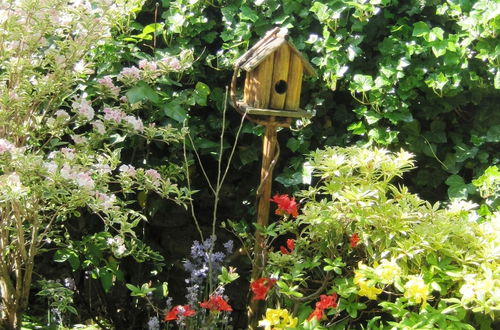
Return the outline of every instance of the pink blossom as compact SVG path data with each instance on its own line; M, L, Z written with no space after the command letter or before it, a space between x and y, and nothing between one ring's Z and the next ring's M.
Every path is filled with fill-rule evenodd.
M104 124L101 120L97 120L93 122L92 121L92 125L95 131L96 130L99 134L103 135L107 132L106 131Z
M127 175L131 176L135 176L136 174L136 169L131 165L124 165L126 164L119 166L119 171L124 174Z
M134 66L130 67L124 67L118 76L117 79L124 82L132 82L140 80L140 71L137 67Z
M156 62L150 61L148 61L144 59L140 61L138 65L140 69L143 69L149 71L155 71L157 70L157 66Z
M144 130L144 126L142 120L139 118L138 118L131 116L127 116L126 118L125 116L125 121L131 125L134 129L135 130L142 133Z
M173 71L178 71L181 69L181 65L179 60L176 58L171 56L167 56L161 60L162 65L163 64L169 69Z
M116 200L116 196L113 194L110 196L103 193L97 193L97 197L101 202L101 206L106 210L112 207L114 203Z
M97 80L97 82L103 86L105 88L110 91L113 96L116 97L119 95L120 91L121 91L119 87L115 86L113 82L111 77L108 75L109 76L104 76L104 77Z
M145 171L146 176L148 176L152 181L154 186L158 186L160 184L161 176L156 170L152 169L149 169Z
M14 149L14 145L9 142L8 141L4 139L0 139L0 155L8 151L10 152L11 151Z
M94 182L93 180L88 173L78 173L76 176L76 183L80 186L84 188L90 189L94 187Z
M80 115L84 117L88 120L92 120L94 117L95 112L90 103L85 99L81 99L78 101L74 101L72 105L73 109Z
M111 173L111 167L107 164L102 164L98 163L100 164L96 164L92 167L100 174L107 174Z
M119 110L115 110L111 108L104 108L103 113L104 111L105 116L104 117L105 120L115 121L116 123L120 123L123 118L125 117L125 113L123 111Z

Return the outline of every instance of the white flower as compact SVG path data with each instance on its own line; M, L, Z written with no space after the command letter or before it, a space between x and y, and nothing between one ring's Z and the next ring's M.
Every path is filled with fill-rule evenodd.
M83 144L87 142L87 140L84 136L76 135L71 135L71 137L73 140L75 144Z
M94 187L94 182L93 180L88 173L78 173L76 176L76 183L80 186L87 189L90 189Z
M69 160L73 160L75 156L74 151L74 149L70 148L62 148L61 151L65 157L65 158ZM49 154L49 158L51 158L50 156Z
M57 164L55 162L51 161L51 162L44 163L43 167L44 166L48 173L53 174L56 172L57 168Z
M124 165L126 164L119 166L119 171L126 175L133 176L135 176L136 172L136 169L131 165Z
M60 171L60 173L61 177L67 180L70 180L74 178L75 176L74 172L70 165L66 164L64 164Z
M131 116L127 116L126 118L125 116L125 121L131 125L134 129L135 130L139 132L143 132L144 130L144 126L142 120L139 118L138 118Z
M55 115L57 120L65 121L69 119L70 117L70 115L65 111L63 110L59 110L55 112Z
M92 121L92 125L95 130L100 134L103 135L107 132L106 131L104 124L101 120L97 120L93 122Z

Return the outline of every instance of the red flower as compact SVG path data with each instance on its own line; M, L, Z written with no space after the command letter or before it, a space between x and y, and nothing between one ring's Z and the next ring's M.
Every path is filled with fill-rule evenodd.
M316 302L316 306L315 310L311 313L308 319L309 320L310 320L315 317L316 317L318 321L322 319L324 315L324 310L328 308L336 308L337 306L337 295L338 294L334 293L331 295L321 295L320 297L320 301Z
M283 254L290 254L295 248L295 240L293 239L288 239L286 242L286 244L288 248L288 251L284 246L280 246L280 250L282 253Z
M297 218L298 214L298 205L294 197L290 198L289 196L285 194L281 195L276 194L271 200L273 202L277 203L278 207L274 213L281 216L287 214Z
M319 300L316 304L316 308L324 309L331 308L336 308L337 306L337 295L338 294L334 293L331 295L321 295L320 298L320 302Z
M254 294L253 300L265 300L266 298L267 292L273 287L276 282L276 279L264 278L259 278L258 280L252 281L250 285L251 289Z
M360 240L359 234L355 233L351 235L349 239L350 240L350 244L351 248L352 248L356 247Z
M217 295L213 295L208 300L204 302L200 302L200 307L211 310L212 311L232 311L232 308L221 296Z
M323 318L324 314L323 310L316 308L310 315L308 318L308 321L311 321L315 316L318 321L319 321Z
M280 249L281 253L285 255L290 254L290 253L284 246L280 246Z
M177 305L167 312L164 318L164 321L168 321L177 320L179 316L187 317L191 317L195 315L196 311L192 309L189 305Z

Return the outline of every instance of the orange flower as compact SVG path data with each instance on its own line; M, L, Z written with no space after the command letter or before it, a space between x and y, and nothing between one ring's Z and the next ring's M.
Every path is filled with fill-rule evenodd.
M204 302L200 302L200 307L211 310L212 311L232 311L232 308L221 296L217 295L212 295L208 300Z
M311 313L308 319L309 321L315 317L318 321L322 319L324 315L324 310L328 308L336 308L337 306L337 295L338 294L334 293L331 295L321 295L320 297L320 301L316 302L316 306L315 310Z
M282 216L287 214L297 218L298 214L298 205L294 197L291 198L287 195L285 194L281 195L277 194L270 200L278 205L278 207L275 212L275 214Z
M187 317L191 317L195 315L196 311L192 309L189 305L178 305L174 307L164 316L164 321L168 321L177 320L179 316Z
M268 292L274 285L276 283L276 279L264 278L259 278L258 280L252 281L250 285L251 289L254 294L253 300L265 300Z
M356 247L360 240L359 234L355 233L351 235L349 239L350 240L350 244L351 248L352 248Z
M283 254L290 254L295 248L295 240L293 239L288 239L286 242L287 248L283 247L285 246L280 246L280 250L282 253Z

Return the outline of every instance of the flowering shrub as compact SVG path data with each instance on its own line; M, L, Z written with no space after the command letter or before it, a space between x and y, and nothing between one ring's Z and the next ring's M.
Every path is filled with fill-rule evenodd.
M138 113L145 98L137 90L149 92L144 84L181 67L164 64L138 63L144 68L125 70L116 77L108 75L96 79L91 76L100 55L97 49L106 45L111 36L112 29L121 26L142 1L136 0L114 1L112 5L107 1L79 1L71 2L56 0L37 2L20 0L3 2L0 6L2 50L0 54L0 123L0 249L3 254L0 263L1 328L20 328L20 316L28 305L36 257L48 248L57 248L54 259L60 262L69 261L73 270L84 268L101 282L104 290L108 291L114 282L123 279L123 274L119 269L119 259L129 255L139 260L157 256L137 239L134 229L146 217L129 206L126 196L139 190L143 193L153 192L180 205L189 199L189 192L175 182L182 172L172 164L167 176L165 168L158 171L147 164L141 169L122 162L120 142L128 138L139 138L149 142L169 143L181 140L184 133L169 126L156 127L155 123L143 122ZM80 217L82 213L92 214L102 220L103 232L73 241L64 225L67 220ZM171 57L165 56L160 62L174 63ZM65 310L74 313L74 309L67 306ZM80 258L88 258L84 263Z
M485 228L498 227L498 211L492 211L484 218L478 214L473 203L461 201L450 201L446 207L431 204L410 193L405 186L395 186L391 182L413 167L412 156L404 151L392 153L383 149L350 147L346 148L329 148L312 153L309 163L318 182L301 193L301 214L289 221L287 212L276 212L284 217L261 231L268 237L269 258L265 273L273 276L276 286L273 290L265 278L251 284L251 288L260 299L265 299L271 315L266 315L263 325L274 324L270 320L275 305L291 307L298 319L298 326L305 329L344 328L359 324L368 324L374 328L393 327L427 327L471 329L475 326L490 326L500 306L496 285L500 280L496 271L500 264L500 257L497 252L500 242L498 231L484 232ZM279 236L294 236L293 248L281 246L275 253L272 246ZM294 199L278 195L273 200L281 201ZM489 315L475 318L474 314Z

